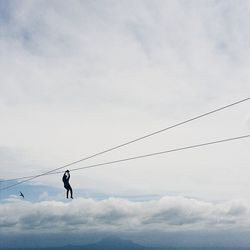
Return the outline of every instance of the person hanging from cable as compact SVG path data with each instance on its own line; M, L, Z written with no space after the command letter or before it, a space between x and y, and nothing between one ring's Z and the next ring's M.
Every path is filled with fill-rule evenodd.
M70 171L68 170L66 170L63 176L62 180L64 184L64 188L67 190L66 193L66 197L68 200L69 190L70 192L71 199L73 199L73 191L70 184L69 183L70 175Z

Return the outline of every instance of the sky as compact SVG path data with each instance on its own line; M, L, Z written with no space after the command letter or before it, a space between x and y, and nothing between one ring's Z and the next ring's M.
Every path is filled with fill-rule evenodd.
M250 35L250 2L245 0L233 1L146 1L45 1L10 1L0 0L0 113L1 117L0 130L0 180L42 173L109 148L239 100L249 97ZM151 231L157 227L160 235L155 243L174 244L166 241L166 234L180 243L180 236L189 238L192 243L199 233L210 236L196 244L235 244L250 245L245 234L249 231L250 161L248 149L250 145L249 138L238 141L97 168L72 172L71 184L75 192L75 200L70 203L66 199L60 175L44 176L0 193L0 238L5 239L8 246L13 240L4 234L12 232L16 238L23 234L51 237L51 225L55 230L55 236L50 243L57 244L59 238L64 238L65 229L72 230L72 235L89 235L86 240L94 238L93 233L100 235L117 232L141 242L146 234L154 235ZM120 149L78 164L73 167L82 167L97 163L249 134L250 130L249 101ZM20 200L19 193L21 189L25 194L25 200ZM230 230L234 237L225 237ZM131 237L131 228L137 233ZM89 217L89 221L84 217L85 212ZM29 216L32 210L35 216Z

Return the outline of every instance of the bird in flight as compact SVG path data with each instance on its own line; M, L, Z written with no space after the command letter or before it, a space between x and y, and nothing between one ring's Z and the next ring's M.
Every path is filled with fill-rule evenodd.
M20 190L20 195L24 200L24 196L22 192Z

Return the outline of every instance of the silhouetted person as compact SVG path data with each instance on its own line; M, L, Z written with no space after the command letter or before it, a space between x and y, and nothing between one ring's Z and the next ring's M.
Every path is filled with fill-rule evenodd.
M24 200L24 196L22 192L20 190L19 193L20 191L20 195Z
M63 176L62 180L64 184L64 188L67 190L66 195L67 199L68 198L69 190L70 192L71 197L73 200L73 191L69 183L70 175L69 170L66 170Z

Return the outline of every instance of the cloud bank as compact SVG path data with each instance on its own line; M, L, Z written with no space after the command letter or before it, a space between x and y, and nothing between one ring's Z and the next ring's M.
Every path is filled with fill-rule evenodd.
M219 203L214 203L181 197L166 197L154 201L134 202L123 199L119 199L113 198L97 201L90 199L79 198L67 203L52 201L47 201L32 203L12 198L5 202L0 204L0 232L4 233L9 232L16 233L20 232L37 233L59 233L68 232L72 233L109 232L145 232L149 231L170 232L179 232L188 230L193 231L205 230L212 231L228 229L235 229L246 230L250 228L250 204L243 201L235 201Z

